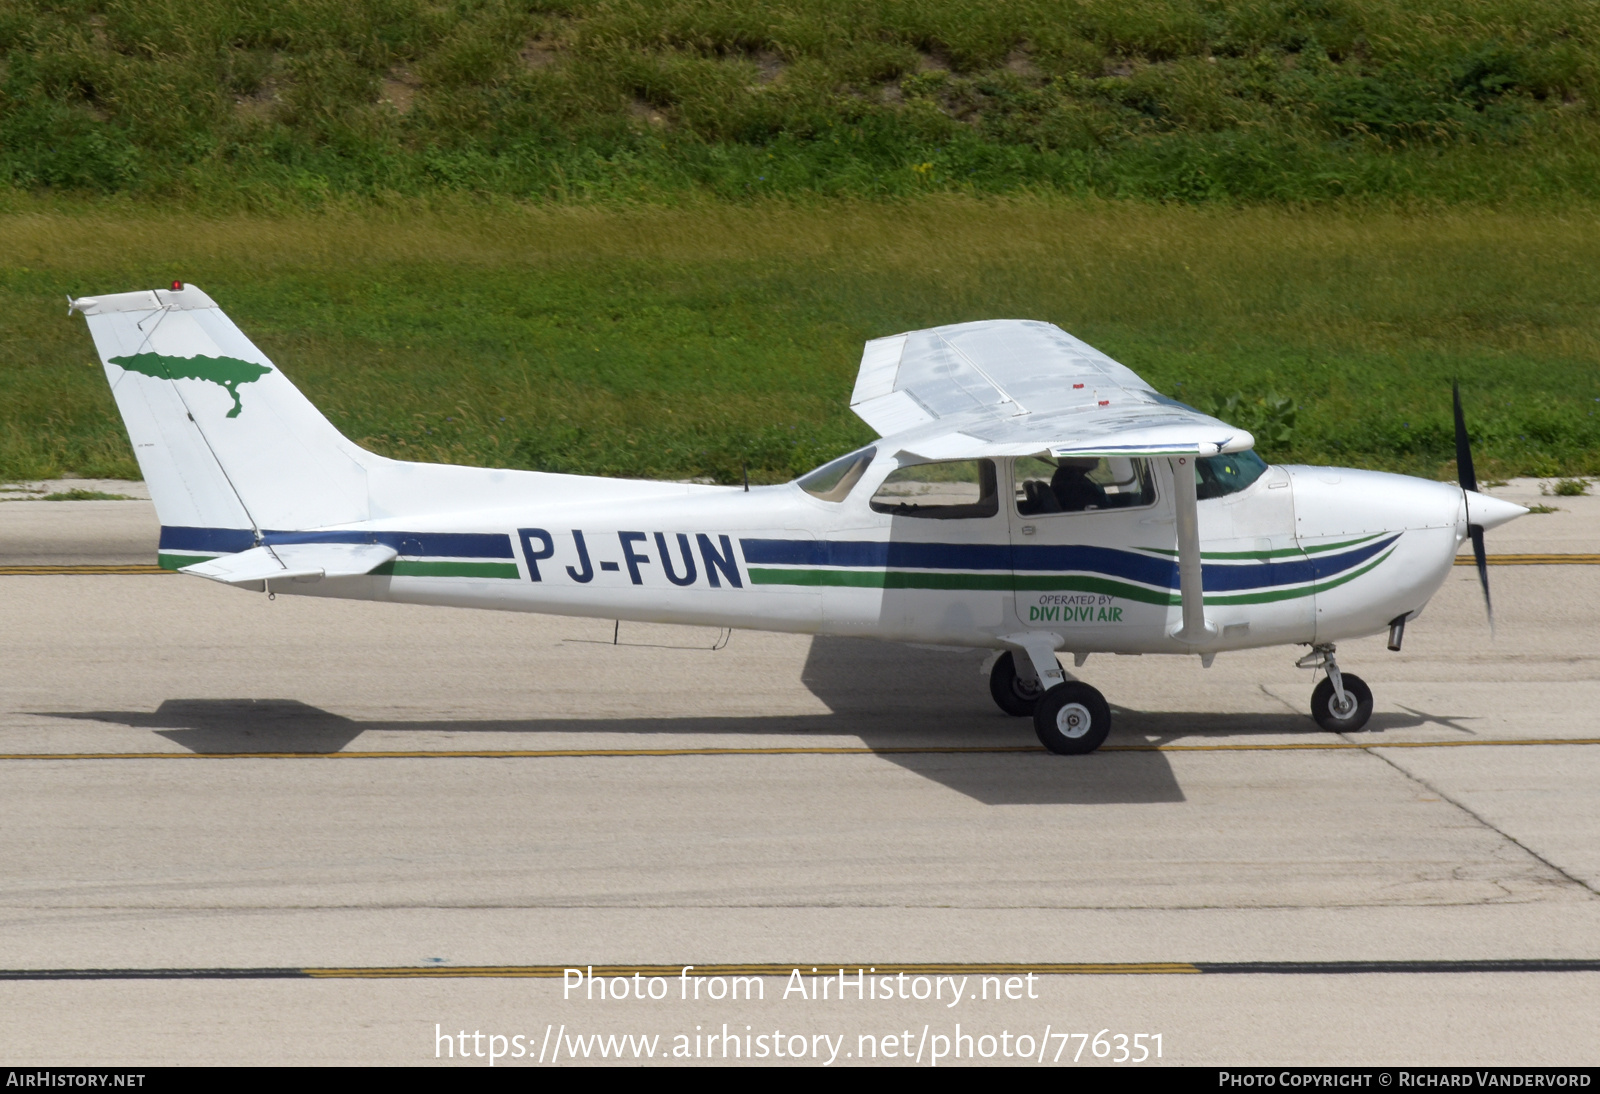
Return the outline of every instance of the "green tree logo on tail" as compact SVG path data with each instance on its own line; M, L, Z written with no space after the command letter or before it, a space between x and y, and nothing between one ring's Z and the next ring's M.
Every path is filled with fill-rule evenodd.
M159 379L196 379L215 383L223 387L233 399L233 407L225 416L232 419L240 414L242 406L238 385L253 382L272 370L268 367L229 357L196 356L191 358L172 357L154 353L141 353L135 355L111 358L109 362L128 370Z

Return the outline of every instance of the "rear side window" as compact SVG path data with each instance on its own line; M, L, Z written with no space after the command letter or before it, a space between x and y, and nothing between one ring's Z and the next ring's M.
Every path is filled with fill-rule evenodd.
M1251 450L1238 453L1197 458L1194 465L1197 485L1197 499L1202 500L1224 496L1244 490L1258 479L1267 469L1266 463Z
M998 513L998 493L995 466L991 459L935 462L900 468L890 474L874 494L870 503L873 510L898 516L940 519L956 519L990 517Z
M876 448L868 447L830 462L810 472L798 479L796 483L809 494L823 501L840 502L846 497L874 458Z

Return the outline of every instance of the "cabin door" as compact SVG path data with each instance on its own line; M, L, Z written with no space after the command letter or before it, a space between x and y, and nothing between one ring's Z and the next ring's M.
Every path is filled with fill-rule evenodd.
M1134 650L1164 631L1176 597L1175 530L1170 502L1163 502L1151 461L1142 459L1020 457L1011 462L1007 498L1011 536L1015 619L1022 629L1057 633L1065 640L1064 649L1075 652Z

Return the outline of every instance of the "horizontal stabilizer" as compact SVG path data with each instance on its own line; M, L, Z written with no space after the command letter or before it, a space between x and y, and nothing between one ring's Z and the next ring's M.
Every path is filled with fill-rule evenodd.
M257 547L240 553L223 556L182 568L181 572L235 585L278 579L361 576L394 559L398 552L392 547L376 544L304 543Z

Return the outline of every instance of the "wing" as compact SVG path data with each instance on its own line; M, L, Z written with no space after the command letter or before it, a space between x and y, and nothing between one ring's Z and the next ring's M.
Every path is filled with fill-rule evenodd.
M883 436L905 434L905 451L930 459L1050 453L1054 455L1203 455L1244 450L1254 443L1250 434L1156 392L1133 371L1050 323L1020 320L991 320L916 331L867 342L850 406Z

